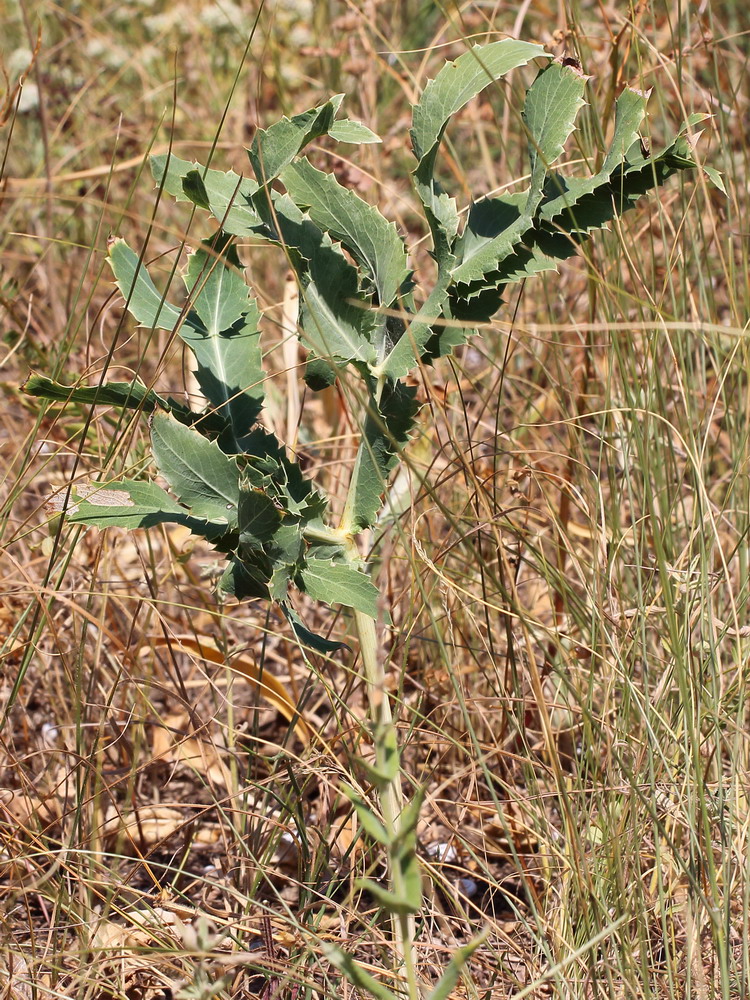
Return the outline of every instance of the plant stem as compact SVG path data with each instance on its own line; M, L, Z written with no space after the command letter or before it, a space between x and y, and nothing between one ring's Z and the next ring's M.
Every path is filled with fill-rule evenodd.
M397 734L394 725L390 699L387 691L383 657L378 638L375 619L355 609L354 615L359 641L369 706L369 713L374 732L376 771L385 776L378 786L379 796L384 825L393 842L401 831L404 800L401 783L400 758L396 748L397 764L394 772L391 759L393 746L397 747ZM355 518L358 485L367 452L372 446L365 434L367 414L378 410L387 378L381 374L372 388L362 425L363 430L349 486L348 494L338 529L334 529L345 546L348 558L352 565L360 567L362 560L356 539L361 532ZM392 912L393 945L399 977L405 976L408 1000L420 1000L421 995L414 958L415 917L413 913ZM402 870L389 848L387 852L388 876L392 893L403 900L406 895ZM392 742L387 739L388 733L393 735Z
M304 538L308 541L331 545L339 545L346 544L348 539L339 529L307 525L302 530Z
M368 697L370 714L375 730L376 769L382 773L387 772L386 745L382 735L386 730L394 728L390 699L386 689L382 655L379 646L375 621L367 615L355 610L354 614L359 640ZM409 1000L419 1000L421 994L417 979L413 948L415 927L414 915L392 913L394 945L399 972L406 975ZM380 796L384 824L389 834L394 837L400 832L400 819L404 804L399 766L394 777L381 787ZM389 875L394 893L403 898L399 866L393 864L389 855L388 861Z

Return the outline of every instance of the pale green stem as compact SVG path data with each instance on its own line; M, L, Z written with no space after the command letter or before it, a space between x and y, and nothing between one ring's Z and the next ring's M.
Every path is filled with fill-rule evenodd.
M354 614L360 645L360 649L367 690L371 720L378 731L394 727L390 701L386 688L382 654L379 647L375 621L367 615L355 610ZM414 958L414 946L415 920L412 914L393 914L394 947L398 965L406 975L409 1000L419 1000L421 995L418 983ZM381 789L380 802L385 827L390 835L398 834L404 803L399 769L395 776ZM391 865L389 857L389 873L394 893L402 898L405 894L398 867ZM383 772L387 771L387 762L384 756L384 742L376 736L376 770Z
M315 543L333 545L346 545L348 538L338 529L326 527L318 527L307 525L302 530L303 535L306 540Z
M370 718L375 731L376 769L382 773L387 773L389 769L386 757L386 746L381 734L394 727L390 700L387 692L383 655L379 644L375 621L370 616L355 610L354 614L358 635L368 698ZM398 971L401 976L405 975L409 1000L420 1000L421 992L418 983L414 957L415 915L393 913L392 917L393 943ZM360 566L361 558L355 538L361 532L354 524L357 482L370 443L363 438L360 443L349 487L348 495L337 534L345 546L351 564ZM404 802L399 768L394 777L380 787L379 794L384 824L389 834L394 837L399 831ZM405 895L402 872L388 854L388 872L392 891L402 899ZM370 404L375 407L379 405L386 379L382 374L378 379Z

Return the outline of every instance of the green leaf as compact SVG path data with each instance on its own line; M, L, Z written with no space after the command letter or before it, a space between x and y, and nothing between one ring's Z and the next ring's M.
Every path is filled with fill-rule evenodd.
M330 387L335 383L337 376L336 370L330 363L323 359L310 355L305 366L304 379L305 382L311 390L318 392Z
M269 591L272 600L283 601L288 597L289 587L302 565L305 548L302 531L302 524L296 520L282 525L275 533L272 542L266 548L273 567L269 584Z
M535 58L552 58L540 45L510 39L506 39L482 46L478 45L443 67L434 80L428 82L418 104L414 106L411 136L415 155L420 162L429 155L442 137L445 128L451 117L486 87L510 71L523 65Z
M156 413L152 421L151 430L152 449L157 466L175 494L196 516L215 521L223 520L230 525L236 525L239 500L239 475L236 461L224 454L216 443L208 440L196 431L181 424L166 414Z
M727 196L726 188L721 173L713 167L702 164L701 168L712 183L721 193Z
M21 390L28 395L63 402L72 402L90 405L111 405L142 410L148 414L158 407L171 409L168 401L147 388L140 380L135 379L130 382L109 382L94 386L68 386L44 376L32 372L21 386Z
M274 192L272 220L280 242L285 248L297 273L301 288L300 338L313 353L345 362L355 360L368 362L375 359L375 349L372 343L373 332L380 318L373 310L371 301L361 295L358 286L358 272L348 261L340 247L294 204L288 194L279 195Z
M410 802L405 806L400 815L398 821L398 834L396 840L397 843L406 843L413 849L416 845L415 833L418 823L425 796L424 790L420 788L415 793Z
M469 285L474 282L483 284L486 274L497 269L498 263L510 254L525 229L529 228L530 222L523 219L522 207L528 196L524 193L484 199L472 205L465 229L457 241L455 251L461 265L453 271L457 283Z
M338 604L355 609L377 619L379 591L367 576L352 566L312 557L300 571L298 578L301 588L313 598L329 605Z
M261 129L257 131L248 154L257 180L260 185L266 185L278 176L284 167L290 163L310 141L327 134L333 125L335 117L344 95L337 95L323 105L290 118L284 117L265 130Z
M165 491L155 483L147 481L119 481L103 484L95 483L74 485L71 491L71 499L65 511L67 518L74 523L87 523L98 527L112 525L129 528L146 527L163 522L162 516L185 515L185 510Z
M301 643L319 653L326 655L342 649L350 650L349 646L345 643L324 638L308 629L296 613L287 602L281 602L281 607L295 634Z
M379 753L380 761L377 767L360 757L357 763L374 784L382 791L385 787L396 779L400 769L400 757L395 727L391 724L379 724L375 730L374 737Z
M393 885L398 888L398 895L409 903L412 912L418 912L422 903L422 889L421 874L416 847L416 830L424 798L424 792L420 788L404 809L398 819L398 832L391 845L391 858L393 869Z
M487 87L507 73L538 57L551 58L539 45L507 39L483 46L478 45L442 68L435 79L428 82L420 100L414 107L411 133L413 150L418 162L414 175L415 188L423 204L433 239L434 254L438 265L438 282L429 299L423 311L424 316L436 316L448 296L449 273L455 262L450 247L458 229L458 214L455 200L443 192L434 175L438 150L446 127L452 116ZM429 325L415 320L412 325L412 341L414 345L414 357L418 357L430 336ZM404 344L390 366L390 372L401 371L404 363L399 354L406 351Z
M405 246L394 225L386 220L378 210L338 183L334 176L318 170L304 159L286 167L281 174L281 179L293 201L301 208L306 210L314 223L344 245L368 271L376 287L380 304L390 307L409 275Z
M235 249L222 237L204 243L202 249L191 255L185 278L192 308L178 309L166 301L154 284L137 254L121 239L114 240L110 247L110 260L117 282L130 311L141 325L175 331L194 353L198 364L196 375L206 397L230 429L226 450L243 451L245 439L262 406L264 377L259 342L258 324L260 315L256 302L249 294Z
M493 268L471 283L458 285L451 290L451 311L455 318L470 321L487 321L498 309L502 300L502 288L507 283L521 280L547 270L556 270L558 261L566 259L576 253L577 245L572 239L562 234L530 229L523 237L529 242L518 242ZM464 232L456 244L456 251L462 259L470 264L479 252L492 243L497 247L497 237L511 229L521 215L521 207L527 196L522 194L483 200L472 205ZM451 331L454 342L461 331Z
M321 942L321 949L327 960L345 976L353 986L362 991L368 993L377 1000L400 1000L393 992L363 969L352 956L337 946L326 942Z
M119 481L105 484L94 483L83 485L78 483L71 492L71 500L65 512L70 522L103 528L116 526L129 529L148 528L165 523L172 523L187 526L194 533L215 541L227 534L228 528L226 522L215 523L192 517L173 498L154 482L144 481ZM56 512L60 509L61 499L58 495L52 505Z
M401 379L413 369L417 361L430 353L427 346L434 337L434 328L442 314L448 299L452 277L450 270L456 258L449 254L439 262L438 280L422 306L417 313L409 317L407 322L402 324L403 330L394 343L385 343L385 353L380 364L373 372L378 375L384 375L391 379Z
M460 264L452 271L455 282L461 284L480 282L499 267L534 226L534 218L542 198L548 168L562 153L565 142L572 131L577 113L584 102L582 96L586 79L577 68L556 62L541 71L527 93L523 114L528 134L531 165L531 183L527 192L479 203L505 212L504 224L499 225L499 215L494 219L494 235L490 238L473 239L475 229L465 233L461 243Z
M575 225L575 207L582 198L592 194L610 179L615 170L624 164L627 151L638 141L639 128L646 114L646 103L648 95L629 88L623 91L616 102L614 131L611 143L600 170L590 177L576 178L563 178L553 174L547 186L550 193L541 206L540 218L546 222L553 222L560 216L569 213L571 222L563 225L568 229ZM556 190L561 192L555 196Z
M476 322L489 319L499 306L504 285L556 267L558 262L573 255L594 228L599 228L635 204L640 196L678 170L694 165L684 126L683 131L668 148L653 156L643 154L637 138L638 128L644 116L646 96L626 89L617 101L613 138L600 171L588 178L566 178L554 173L546 182L544 196L532 225L520 234L520 240L508 248L508 234L518 235L525 222L524 214L528 204L529 192L480 202L473 206L464 232L456 244L456 252L462 263L453 276L473 274L472 280L451 289L451 308L454 316ZM550 67L539 78L548 76L555 67ZM490 267L493 256L499 259Z
M613 218L621 216L636 204L639 199L650 190L662 184L677 171L696 166L686 139L678 138L671 146L657 155L644 157L631 149L625 162L613 172L612 177L601 183L589 194L579 197L570 212L563 211L548 224L561 234L570 231L572 238L580 241L595 229L605 227Z
M415 847L407 850L395 851L392 856L392 862L399 868L399 880L401 890L397 897L402 903L403 909L398 912L418 913L423 904L422 881L422 874Z
M185 276L185 280L192 308L179 330L180 337L192 350L198 364L196 376L203 393L218 413L225 417L231 429L227 450L242 452L246 438L262 407L264 395L264 375L259 339L260 312L254 298L249 294L235 248L222 237L203 242L204 248L191 255Z
M368 338L374 326L372 312L365 307L354 305L351 300L358 298L356 291L356 277L348 289L336 281L335 273L316 265L312 270L319 278L312 277L304 284L301 317L301 339L317 354L343 362L356 360L372 364L376 359L376 349Z
M340 789L350 801L365 832L375 841L386 846L390 844L392 838L381 821L373 812L369 804L350 786L346 784L340 784Z
M240 559L236 554L232 554L222 575L217 584L217 591L221 594L231 594L239 600L254 599L269 600L268 579L268 567L262 563L262 554L255 565Z
M525 214L530 217L534 215L542 198L544 183L549 168L562 154L566 142L575 127L575 120L580 109L584 105L583 94L587 80L577 64L553 62L539 74L527 93L522 116L528 132L529 149L531 168L531 182Z
M328 130L328 134L337 141L355 144L370 144L383 142L380 137L361 122L347 119L343 119L335 122Z
M284 447L275 436L257 426L247 438L244 459L247 463L243 471L243 477L249 485L262 489L278 501L278 505L289 513L305 522L323 517L326 507L326 500L304 476L299 463L291 461L286 456Z
M470 256L462 261L453 271L453 278L456 283L467 285L484 280L485 276L498 268L499 264L513 252L525 233L533 226L532 220L522 211L512 224L498 233L496 237L477 245Z
M485 943L489 935L489 927L465 945L455 949L449 963L439 981L429 995L427 1000L449 1000L455 988L462 970L466 963L481 945Z
M128 309L142 327L157 328L171 331L177 328L183 317L183 311L168 303L153 283L144 262L121 238L114 238L109 245L109 262L115 275L116 283L124 298Z
M183 191L189 200L202 209L210 211L210 198L205 183L199 170L191 170L182 178L182 185Z
M232 171L225 172L207 168L196 162L183 160L171 154L152 156L150 160L151 171L158 186L164 181L163 188L179 201L192 201L200 207L208 209L220 223L225 232L239 236L262 235L264 223L253 203L253 196L258 192L258 184L250 178L245 178ZM187 191L184 186L185 179L193 172L198 172L202 184L197 184L195 180L189 181Z
M319 266L313 266L311 279L304 283L301 316L301 339L315 354L330 358L340 363L354 361L373 363L376 359L376 348L370 340L375 324L375 315L370 304L362 302L356 294L356 280L348 287L344 284L336 282L336 274ZM361 304L355 306L357 299Z
M380 509L380 499L386 488L388 474L397 462L399 452L406 442L419 406L416 397L416 387L409 387L400 382L389 382L384 385L379 407L372 398L363 433L363 446L359 448L342 522L349 529L364 529L374 524Z
M204 414L191 411L188 407L171 397L162 397L136 379L131 382L108 382L99 387L93 386L68 386L32 372L20 389L31 396L66 402L72 402L90 405L113 405L125 408L141 409L148 414L159 408L171 413L177 420L187 425L199 424L203 433L222 433L226 423L214 414Z
M356 880L357 886L369 892L387 912L402 915L407 915L417 913L421 905L421 892L419 902L415 905L414 898L398 895L370 878L360 878Z
M238 528L241 545L253 547L260 547L274 537L281 523L282 514L269 496L261 490L242 483L239 493L238 516Z

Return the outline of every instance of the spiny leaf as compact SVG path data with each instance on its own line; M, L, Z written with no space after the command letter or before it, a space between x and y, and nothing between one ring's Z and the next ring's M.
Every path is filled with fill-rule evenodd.
M527 93L523 115L528 130L531 165L531 183L527 192L480 203L501 209L508 214L502 226L495 221L495 234L491 238L473 239L474 231L470 229L461 242L460 264L452 271L455 283L468 285L483 281L486 275L496 270L534 226L534 218L543 196L544 183L549 166L561 154L565 142L574 127L575 118L583 102L582 96L586 80L576 67L554 63L541 71Z
M315 392L319 392L334 385L337 375L336 369L327 361L323 359L311 354L308 358L305 368L304 375L304 380L308 387Z
M248 154L257 180L260 185L267 185L281 173L282 169L296 157L309 142L328 133L334 123L334 119L344 95L337 95L322 105L290 118L284 117L265 130L261 129L257 131Z
M298 580L301 586L313 599L321 601L329 605L338 604L355 609L373 618L377 618L379 591L366 575L348 564L337 563L310 557L299 573Z
M359 293L357 269L349 263L340 247L307 216L297 206L288 195L273 192L273 221L280 242L285 248L296 271L301 288L300 336L305 345L317 355L336 359L341 362L356 360L368 362L376 358L371 336L379 318L374 312L371 302Z
M28 395L58 401L80 403L90 405L112 405L142 410L148 414L158 407L170 409L169 402L148 388L139 379L134 379L130 382L109 382L94 386L68 386L39 374L31 372L20 389Z
M264 224L252 200L258 189L258 184L250 178L245 178L232 171L224 172L202 166L199 162L182 160L172 154L164 155L153 155L150 160L151 171L158 186L164 177L163 188L179 201L192 201L203 208L207 207L219 222L225 232L238 236L261 235ZM189 181L187 190L184 186L185 178L192 172L198 173L202 186Z
M528 132L529 150L531 166L531 182L525 214L530 217L534 215L542 198L544 183L549 168L562 154L566 142L575 127L575 120L579 110L584 105L583 94L587 80L576 63L554 62L541 71L527 93L522 116Z
M220 594L230 594L239 600L256 599L270 600L268 584L270 571L265 555L261 552L260 559L261 565L248 563L235 554L230 554L227 565L217 584L217 590Z
M218 521L225 520L228 525L236 526L239 498L239 476L236 461L223 453L217 444L208 440L196 431L181 424L166 414L156 413L152 421L151 430L152 447L156 464L176 495L196 516Z
M413 108L412 145L418 164L413 176L416 191L423 204L432 235L435 257L438 264L438 283L441 288L440 298L433 293L431 307L441 306L447 296L447 273L455 263L450 247L458 229L458 214L455 200L443 192L434 175L437 153L445 128L453 115L484 89L507 73L538 57L550 57L539 45L506 39L483 46L478 45L441 69L436 78L428 82L420 100ZM428 338L428 331L415 326L413 337L420 344Z
M314 223L344 245L368 270L376 287L380 304L390 306L409 275L405 246L394 225L386 220L378 210L365 202L352 191L341 186L334 176L318 170L304 159L285 167L281 179L294 202L301 208L306 209Z
M316 353L343 362L356 360L372 364L376 359L375 347L367 338L367 334L371 332L373 324L367 310L351 304L345 288L335 282L334 275L316 267L320 279L311 278L304 286L301 320L303 341ZM356 294L355 288L351 288L352 298Z
M119 527L128 529L153 527L159 524L172 523L186 526L194 533L215 542L227 533L229 529L226 522L212 522L193 517L156 483L147 481L129 481L125 480L104 484L96 483L76 484L71 491L71 498L67 508L63 509L64 494L58 494L49 500L46 506L50 513L64 513L71 523L84 524L100 528Z
M465 272L470 264L473 271L474 257L492 247L490 257L494 259L495 253L494 248L499 245L499 240L508 232L518 230L518 223L522 216L522 209L528 195L523 193L509 194L494 198L486 198L472 204L464 231L456 242L455 252ZM472 280L481 280L485 275L481 268L477 268L478 277Z
M302 277L302 306L301 315L302 339L315 354L345 362L356 360L368 363L374 362L377 353L371 339L378 318L369 302L359 295L356 270L348 263L340 249L332 245L327 234L323 234L320 252L314 254L307 271Z
M272 500L264 491L242 483L239 494L238 517L238 529L240 537L240 543L244 546L260 547L271 540L277 532L281 523L281 513Z
M427 346L434 336L435 321L443 312L448 299L452 277L450 270L456 259L451 253L440 262L437 281L421 308L403 324L403 331L394 344L387 344L381 363L373 370L374 374L386 376L391 379L401 379L413 369L417 361L429 353Z
M380 507L380 498L385 490L388 474L396 463L399 451L406 442L419 407L416 398L416 388L407 386L400 382L385 383L379 405L372 398L363 433L363 446L359 450L353 473L343 519L346 526L361 530L374 524Z
M611 143L600 170L591 176L582 178L563 178L553 174L548 183L549 195L541 206L540 217L544 222L550 222L569 212L571 224L575 224L575 206L583 198L594 193L597 189L610 180L614 171L624 163L627 152L638 140L638 131L646 112L647 95L630 88L623 90L616 103L614 132Z
M257 426L247 438L244 459L247 463L243 471L243 476L250 485L263 489L278 500L280 506L289 513L306 521L323 515L326 505L325 498L314 489L313 485L304 475L299 464L287 458L284 447L275 436Z
M302 523L294 521L289 523L282 524L274 534L272 541L266 548L273 567L269 583L269 590L271 599L281 602L287 599L290 585L303 564L305 548L302 531Z
M264 376L260 354L258 325L260 314L255 300L250 296L240 270L241 266L233 247L223 238L203 243L203 248L191 256L185 277L193 308L180 310L166 301L154 284L137 254L121 239L114 240L110 247L110 260L117 282L130 311L141 325L176 331L196 356L198 381L206 397L230 428L227 450L238 452L243 450L243 443L262 406Z
M177 420L189 426L198 424L204 433L222 433L226 423L215 414L195 412L171 397L163 397L148 388L138 379L128 382L107 382L99 386L67 386L32 371L21 387L22 391L32 396L56 401L80 403L87 405L111 405L134 409L140 409L145 413L150 413L157 409L162 409L172 414Z
M487 86L510 71L521 66L538 57L551 58L540 45L510 39L506 39L482 46L478 45L443 67L434 80L428 82L418 104L413 108L412 142L415 155L419 161L429 155L441 138L446 125L452 116Z
M179 331L181 338L192 350L198 363L197 380L206 398L227 421L231 429L228 451L243 452L245 438L256 420L262 406L264 394L264 375L259 339L260 311L244 280L235 248L223 237L203 242L204 248L191 255L185 276L192 309Z
M563 234L547 232L531 228L523 237L529 242L518 242L495 266L473 282L457 285L452 291L452 315L459 319L473 321L486 321L496 312L502 302L502 289L505 284L521 280L543 271L556 269L558 261L566 259L577 252L576 243ZM456 251L465 262L471 263L480 251L492 244L496 246L498 236L511 230L521 215L521 207L526 200L526 195L522 193L483 200L472 205L464 232L456 244Z
M205 210L210 211L211 205L210 197L201 173L197 170L191 170L182 178L182 185L183 191L187 198L197 206Z
M151 279L145 264L121 237L110 240L109 251L109 262L113 270L117 285L126 302L128 309L142 327L174 330L180 323L183 317L182 311L166 301L165 296L159 292Z
M586 236L595 229L605 227L614 217L623 215L647 192L663 183L671 176L680 170L696 167L687 137L678 137L668 148L655 155L646 157L640 154L640 142L630 149L624 163L614 170L610 178L597 185L591 193L579 197L570 212L562 211L548 224L561 232L570 231L573 238L579 239Z

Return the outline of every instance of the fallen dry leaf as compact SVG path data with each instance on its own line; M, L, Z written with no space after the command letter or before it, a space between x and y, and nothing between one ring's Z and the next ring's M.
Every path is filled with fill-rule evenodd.
M0 959L0 992L5 1000L32 1000L34 993L28 965L24 957L17 952L9 952Z
M113 809L109 811L101 832L106 837L114 837L122 833L141 846L151 846L169 837L186 823L186 818L180 810L162 805L147 805L129 813L120 813Z
M174 764L184 764L204 776L210 785L220 785L226 788L231 787L231 773L219 754L218 748L212 743L195 737L175 738L175 732L179 733L187 727L188 721L184 715L172 715L160 720L161 725L154 727L152 739L152 753L154 758Z

